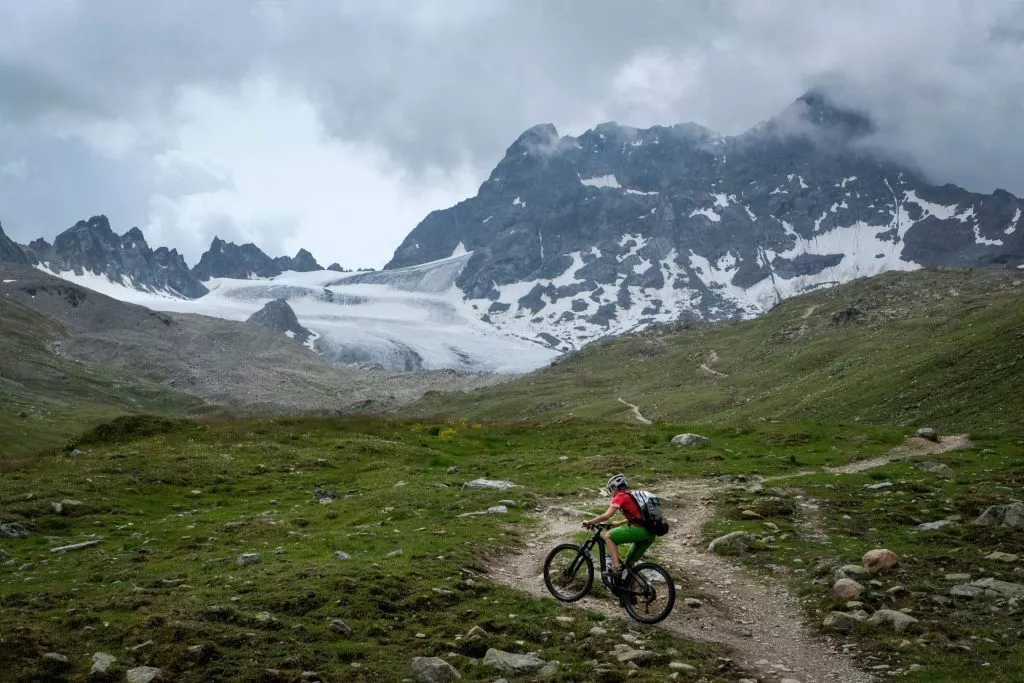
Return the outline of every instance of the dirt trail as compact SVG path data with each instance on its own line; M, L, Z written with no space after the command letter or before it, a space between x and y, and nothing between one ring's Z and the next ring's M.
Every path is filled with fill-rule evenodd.
M690 609L680 597L671 616L658 626L683 638L728 646L735 661L744 669L757 674L762 681L777 681L787 678L807 683L827 681L858 683L874 679L859 670L827 641L812 634L805 624L799 603L780 586L766 584L727 559L709 553L700 541L700 529L712 514L712 500L716 489L702 481L680 481L659 489L666 515L672 521L673 531L655 544L651 553L667 567L686 594L699 598L704 605ZM541 578L543 560L551 547L578 532L580 517L572 517L572 509L554 508L541 515L542 528L525 550L504 558L491 572L492 578L533 595L550 597ZM600 598L589 596L574 605L616 617L629 618L606 593ZM605 500L578 500L577 507L603 504Z
M619 402L629 407L631 410L634 417L637 421L649 425L653 422L641 414L639 407L633 404L627 402L621 398L617 398Z
M903 444L894 448L884 455L871 459L859 461L835 467L825 468L827 472L839 474L857 473L883 466L891 462L907 459L924 455L933 455L966 448L970 445L967 434L944 436L937 442L919 437L911 437Z
M711 350L708 354L706 361L698 366L697 372L706 376L717 378L726 378L730 375L714 370L710 365L718 361L719 357L715 350Z

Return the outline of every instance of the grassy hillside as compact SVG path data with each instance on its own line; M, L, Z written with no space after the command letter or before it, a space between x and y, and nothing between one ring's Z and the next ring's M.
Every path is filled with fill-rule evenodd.
M151 379L106 367L76 362L55 353L66 333L60 324L6 298L0 298L0 435L0 456L29 453L37 449L62 445L67 438L91 426L125 413L152 413L178 415L209 413L212 409L201 399L171 389Z
M902 425L931 423L949 429L1024 425L1024 395L1019 386L1024 371L1024 274L991 270L961 271L923 270L911 273L889 273L785 301L765 317L748 322L717 324L680 323L592 345L560 362L514 382L460 396L433 394L416 407L422 414L455 414L477 419L557 419L568 417L634 419L624 401L635 405L649 419L727 424L754 419L813 419Z

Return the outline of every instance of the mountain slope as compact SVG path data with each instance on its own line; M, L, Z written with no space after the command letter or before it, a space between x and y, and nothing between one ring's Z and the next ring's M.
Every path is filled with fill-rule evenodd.
M0 224L0 263L3 263L18 266L25 266L29 265L28 259L20 247L15 243L5 234Z
M1024 267L1024 202L1003 191L981 196L951 185L933 186L911 169L882 158L870 150L872 125L864 116L834 107L819 93L808 93L774 119L737 137L724 137L694 124L636 130L607 122L575 138L559 136L551 124L532 127L514 143L475 197L426 217L397 248L388 270L442 258L461 248L474 254L457 281L469 301L495 326L566 349L654 322L689 317L711 320L747 318L762 313L791 295L891 270L911 270L924 266L969 266Z
M682 322L592 345L554 365L500 387L477 391L464 397L436 396L416 407L419 412L438 415L456 414L476 419L560 419L568 417L599 417L630 421L634 419L624 402L636 404L645 417L656 420L730 424L749 419L817 419L905 425L929 423L944 429L1024 425L1024 396L1018 387L1024 367L1024 275L991 270L957 271L926 269L911 273L889 273L787 300L763 317L752 321L714 323Z

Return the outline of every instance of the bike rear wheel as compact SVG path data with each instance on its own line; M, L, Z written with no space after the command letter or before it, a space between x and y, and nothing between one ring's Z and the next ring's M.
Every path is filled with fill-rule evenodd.
M548 555L544 563L543 574L546 587L556 599L565 602L573 602L582 598L591 590L594 578L594 569L592 561L576 544L561 544L553 549Z
M643 623L650 624L660 622L668 616L674 607L675 597L675 585L672 578L665 569L655 563L645 562L633 566L628 584L622 596L623 605L632 618Z

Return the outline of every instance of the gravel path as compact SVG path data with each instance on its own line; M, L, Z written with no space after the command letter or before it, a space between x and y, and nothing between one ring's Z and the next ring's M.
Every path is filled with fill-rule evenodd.
M831 468L824 468L827 472L839 474L857 473L883 466L891 462L927 455L932 455L966 448L971 446L967 434L943 436L938 442L933 441L919 437L911 437L903 444L894 448L884 455L876 458L859 461Z
M700 541L700 528L711 517L715 488L701 481L680 481L658 490L673 530L656 543L651 553L670 570L678 583L704 603L699 608L690 608L680 599L670 617L657 626L683 638L729 646L738 665L766 682L789 679L805 683L832 681L859 683L874 680L871 676L859 670L828 641L809 632L799 604L782 586L763 582L729 560L709 553ZM563 509L553 509L541 515L542 530L527 547L505 558L491 570L491 578L538 597L549 596L541 577L543 561L550 548L579 531L579 517L567 517ZM627 616L613 600L588 597L573 605L617 617ZM582 508L605 503L598 499L578 501L575 505Z
M643 416L638 406L627 402L618 397L618 401L630 408L635 419L640 423L648 425L652 424L651 420Z

